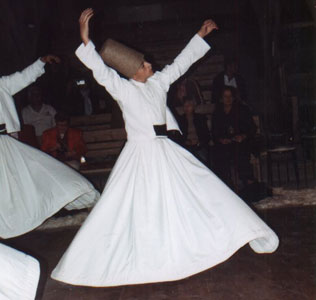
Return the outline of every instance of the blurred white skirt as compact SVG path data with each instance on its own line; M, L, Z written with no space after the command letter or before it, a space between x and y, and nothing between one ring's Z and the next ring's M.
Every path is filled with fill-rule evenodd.
M167 138L157 138L141 142L128 141L118 159L100 199L77 234L52 274L52 278L75 285L100 286L113 286L177 280L187 277L212 267L226 260L241 247L248 243L253 250L259 253L270 253L278 248L278 237L246 204L206 167L187 151Z
M80 209L93 206L99 197L99 193L94 188L86 179L77 172L50 156L41 151L24 144L13 138L7 135L0 135L0 238L11 238L25 233L35 228L66 205L65 209Z
M0 300L16 300L20 299L27 300L33 300L35 297L40 273L40 269L38 261L32 257L14 249L0 243Z

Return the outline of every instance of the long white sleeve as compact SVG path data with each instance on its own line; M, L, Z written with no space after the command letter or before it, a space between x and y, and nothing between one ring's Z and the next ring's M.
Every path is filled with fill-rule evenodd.
M12 96L36 80L40 76L45 72L44 67L45 63L44 63L38 59L37 61L28 67L21 71L8 76L4 76L0 78L0 124L6 124L7 133L11 133L20 131L20 125L18 116L16 110L14 101Z
M123 97L125 91L124 87L128 80L121 78L115 70L105 65L100 55L96 52L94 44L90 41L87 45L81 44L76 51L77 56L86 67L92 70L94 77L98 83L106 88L106 89L112 96L116 100L120 100L125 97Z
M15 94L29 85L45 72L44 68L45 64L39 58L38 60L20 72L17 72L11 75L1 77L0 80L0 87L4 89L9 95L13 95Z
M171 65L167 65L161 72L156 72L155 75L162 84L165 89L168 90L170 85L185 73L190 67L194 63L205 55L209 51L210 47L197 33L190 41L187 45L175 59Z

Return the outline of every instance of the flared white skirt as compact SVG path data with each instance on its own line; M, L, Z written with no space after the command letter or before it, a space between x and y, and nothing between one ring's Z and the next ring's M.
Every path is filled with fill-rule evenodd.
M22 143L13 138L6 135L0 135L0 238L11 238L25 233L35 228L48 218L64 207L68 209L80 209L93 206L99 197L99 193L94 188L86 179L77 172L43 152Z
M14 249L0 243L0 300L16 300L20 299L27 300L33 300L35 297L40 273L40 269L38 261L32 257Z
M241 247L248 243L253 250L259 253L270 253L278 248L278 237L255 213L212 172L187 151L167 138L155 138L157 139L141 142L127 142L112 172L101 197L52 273L52 278L75 285L98 286L113 286L178 280L210 268L226 260Z

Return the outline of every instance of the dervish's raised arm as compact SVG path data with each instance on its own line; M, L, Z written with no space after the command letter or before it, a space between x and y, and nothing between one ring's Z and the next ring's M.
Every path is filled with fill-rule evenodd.
M38 59L38 60L20 72L17 72L11 75L0 77L0 86L8 92L8 94L13 95L15 94L29 85L33 82L45 72L44 67L46 63L50 63L55 62L59 63L60 59L53 55L48 55Z
M94 77L98 83L106 88L108 92L112 95L114 99L118 99L124 90L123 85L126 80L120 77L117 72L113 69L104 64L102 59L95 49L95 47L89 37L89 21L93 15L93 10L89 8L83 11L79 19L80 28L80 32L81 38L83 42L76 51L77 56L86 67L92 70Z
M203 24L199 31L194 36L187 45L175 59L172 64L166 66L162 71L157 73L165 88L168 89L170 85L174 82L186 72L190 67L194 63L205 55L211 47L204 41L204 37L205 37L214 30L218 30L218 27L214 21L210 20L206 20Z

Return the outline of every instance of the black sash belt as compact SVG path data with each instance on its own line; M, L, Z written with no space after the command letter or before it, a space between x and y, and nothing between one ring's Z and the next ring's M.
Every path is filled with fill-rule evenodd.
M0 135L6 135L7 133L6 129L6 125L4 124L0 124Z
M162 124L164 125L153 125L154 130L156 134L156 136L167 136L167 128L166 124Z

